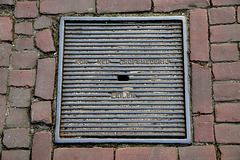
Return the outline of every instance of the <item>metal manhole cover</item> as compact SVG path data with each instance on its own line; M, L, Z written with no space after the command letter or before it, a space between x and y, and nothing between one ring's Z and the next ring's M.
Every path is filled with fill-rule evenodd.
M58 77L57 108L57 118L55 140L58 143L190 143L190 129L188 79L188 74L186 50L186 25L184 17L150 17L138 18L134 17L102 18L85 17L85 18L66 17L61 19L60 30L60 43Z

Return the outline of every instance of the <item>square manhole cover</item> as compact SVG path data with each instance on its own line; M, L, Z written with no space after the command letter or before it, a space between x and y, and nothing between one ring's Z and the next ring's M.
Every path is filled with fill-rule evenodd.
M66 17L61 19L60 30L60 43L58 77L57 108L57 118L55 140L58 143L190 143L190 125L187 56L186 55L186 25L184 17L150 17L138 18L134 17L102 18L85 17L85 18Z

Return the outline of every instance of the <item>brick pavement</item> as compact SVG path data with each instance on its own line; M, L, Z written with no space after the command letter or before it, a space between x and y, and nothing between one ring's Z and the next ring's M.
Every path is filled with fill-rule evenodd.
M0 100L0 156L2 160L25 160L29 159L36 160L44 160L51 159L58 160L65 159L92 160L98 159L107 160L122 160L152 160L156 159L183 160L240 160L240 101L240 63L239 59L240 43L240 0L184 0L180 1L172 0L66 0L39 0L32 1L0 0ZM107 16L116 16L118 12L139 15L147 14L185 15L188 20L189 67L191 84L192 132L192 143L188 145L140 145L129 145L130 148L125 145L84 145L60 145L53 142L55 114L55 100L54 87L58 46L58 37L59 17L64 16L74 16L78 15L95 16L104 16L105 13L112 13Z

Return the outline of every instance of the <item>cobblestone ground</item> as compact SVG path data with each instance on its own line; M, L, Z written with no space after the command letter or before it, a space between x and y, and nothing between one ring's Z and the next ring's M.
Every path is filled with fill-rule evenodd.
M58 160L114 160L213 160L217 159L226 160L240 160L240 63L239 59L240 35L240 0L130 0L34 0L28 1L0 0L0 156L2 160L47 160L51 159ZM53 142L55 119L56 99L55 90L56 82L55 78L58 52L58 30L60 17L65 16L126 16L134 16L184 15L188 21L188 47L190 78L191 82L192 144L186 145L170 145L166 144L144 145L116 145L112 144L98 145L72 145L68 144L60 145Z

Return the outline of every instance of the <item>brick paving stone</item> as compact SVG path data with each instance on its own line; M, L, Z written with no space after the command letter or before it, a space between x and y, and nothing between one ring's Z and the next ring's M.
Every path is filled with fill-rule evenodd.
M216 122L240 122L240 103L219 103L221 104L216 104L215 109L215 114Z
M113 152L113 148L59 148L54 150L54 155L53 160L64 160L69 159L86 160L113 160L114 157Z
M213 42L229 42L240 41L240 24L232 24L230 25L225 25L211 26L210 29L210 41Z
M214 100L217 101L229 101L240 100L240 83L221 83L219 84L213 84Z
M208 35L208 30L207 11L204 9L195 9L190 11L190 48L191 52L190 57L191 60L204 61L209 61L209 54Z
M198 117L193 117L194 123L194 141L197 142L214 142L214 138L213 125L213 116L211 115L201 115Z
M23 2L16 2L14 14L16 18L36 18L38 15L38 11L37 2L33 1L25 1Z
M215 78L215 80L240 80L240 69L239 71L240 66L240 62L235 62L233 63L221 63L213 64L212 69L213 67L213 74Z
M33 38L16 38L14 41L16 50L21 51L25 50L29 50L34 49L33 45L34 46Z
M10 105L10 106L19 107L26 107L30 106L31 89L15 88L11 87L10 90L8 98Z
M37 18L35 22L34 23L34 29L41 29L50 27L52 24L52 18L44 16L40 16L42 17Z
M191 6L197 6L195 7L201 8L210 6L209 0L183 0L179 1L175 0L153 0L154 4L154 12L168 12L176 10L184 9L188 9L193 7Z
M36 65L38 57L38 53L34 51L32 51L30 52L13 53L12 56L12 65L13 69L32 69L36 67Z
M211 47L211 59L213 62L228 61L238 61L238 51L239 53L237 45L238 44L232 43L228 44L212 44Z
M33 35L33 30L32 23L30 22L23 22L19 23L16 23L15 26L15 33L18 34L29 35Z
M0 94L0 112L1 110L0 115L0 136L2 133L2 131L4 127L5 118L6 106L6 97L5 96L1 96Z
M21 85L22 87L27 86L32 87L34 85L35 81L35 70L12 70L11 72L10 70L9 79L9 85L12 86L20 87Z
M97 0L97 12L100 13L107 13L124 12L133 12L146 11L150 11L151 9L151 0L130 0L132 1L126 0Z
M51 160L52 145L52 141L51 134L50 132L39 132L35 133L33 138L32 153L32 160Z
M236 21L235 8L233 7L225 7L221 8L211 8L209 11L209 23L212 24L219 24L234 23Z
M9 67L9 58L11 54L11 47L13 47L9 44L0 44L0 66Z
M45 59L39 59L38 62L37 77L36 81L35 96L40 97L44 99L48 99L51 100L53 99L53 95L55 76L55 59L53 58L47 58Z
M40 4L40 13L45 14L55 14L72 12L79 13L94 13L95 11L95 0L67 0L69 1L63 0L43 0Z
M41 122L48 124L51 124L52 122L51 104L51 101L40 101L42 102L37 102L32 104L31 109L31 119L32 123L36 123Z
M212 101L211 97L212 93L211 88L211 69L209 68L202 67L197 64L192 63L192 101L193 113L211 113L213 112L212 105Z
M25 109L16 109L12 108L9 110L9 114L6 119L6 127L10 128L13 127L28 127L29 125L28 111Z
M0 41L13 41L13 30L12 32L13 26L13 21L12 17L0 17Z
M239 160L240 154L240 146L219 146L219 149L221 153L221 160Z
M26 150L9 150L7 151L3 151L2 154L2 159L0 160L29 160L30 158L30 151Z
M13 0L1 0L0 3L1 4L9 5L13 5L13 3L14 5Z
M218 6L233 5L240 5L240 1L238 0L212 0L213 7L214 6Z
M222 124L217 124L219 125L215 125L215 132L216 142L219 143L225 144L230 143L240 144L240 126L238 125Z
M0 87L0 94L5 94L7 90L7 83L8 73L8 69L0 68L0 82L1 80Z
M237 13L238 23L240 23L240 7L237 8Z
M168 147L164 148L162 147L158 147L160 148L127 148L117 149L116 154L116 160L177 160L178 158L176 148L172 147Z
M19 128L21 129L12 129L4 130L3 144L8 148L29 148L30 146L30 140L29 133L29 129Z
M42 31L41 31L37 33L36 32L35 39L36 45L41 51L46 52L53 52L55 51L55 47L53 42L52 33L50 29L46 29Z
M207 146L196 146L184 147L180 147L179 150L179 154L180 160L216 160L216 158L215 149L213 145L209 145Z

